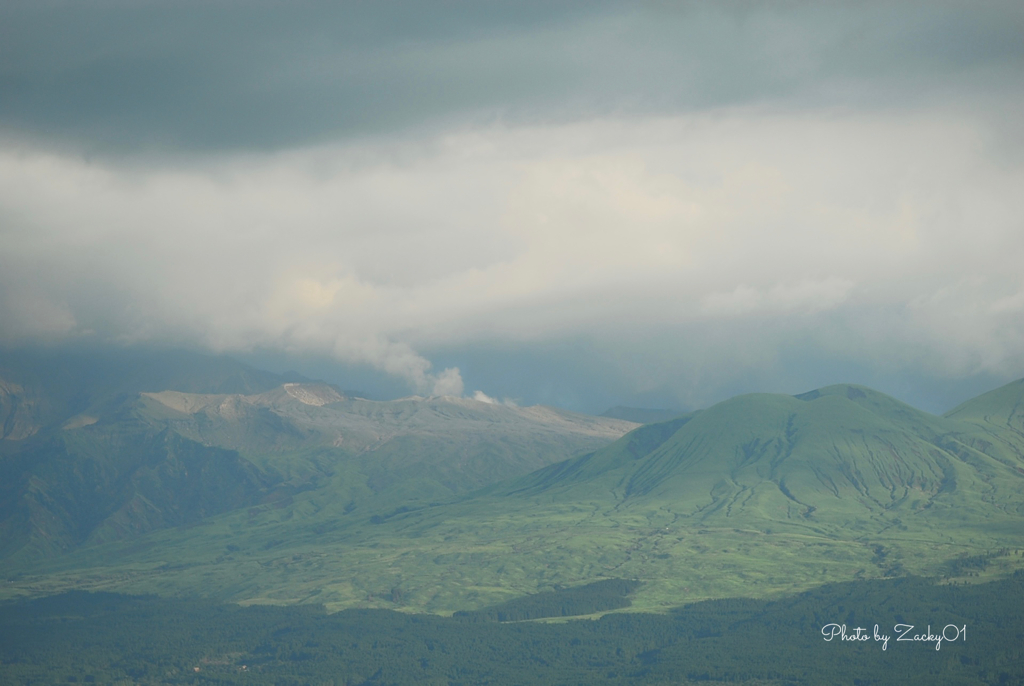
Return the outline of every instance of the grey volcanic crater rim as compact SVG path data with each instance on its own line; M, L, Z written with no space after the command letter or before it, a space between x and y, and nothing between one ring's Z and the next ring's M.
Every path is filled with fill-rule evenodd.
M588 445L599 445L617 438L636 427L636 423L612 418L595 417L542 406L520 407L456 397L412 398L390 401L376 401L344 397L325 384L296 384L292 383L258 395L207 395L176 392L143 393L139 405L139 414L157 421L165 421L177 431L208 443L239 449L248 449L246 432L262 418L273 417L287 425L291 434L307 443L329 445L356 452L374 449L397 437L412 436L443 438L465 434L498 441L520 441L525 436L559 438L570 436Z

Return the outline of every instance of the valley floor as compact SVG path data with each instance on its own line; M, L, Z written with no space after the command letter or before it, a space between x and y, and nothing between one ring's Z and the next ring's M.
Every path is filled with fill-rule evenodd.
M242 607L205 600L76 593L0 605L0 680L5 683L264 684L617 684L911 684L928 685L1021 683L1024 679L1024 574L980 585L941 585L919 578L864 581L830 585L773 601L743 599L710 601L686 605L664 614L611 614L598 619L558 623L498 622L484 615L446 618L375 610L349 610L329 615L320 606ZM843 641L842 626L851 637L861 628L868 641Z

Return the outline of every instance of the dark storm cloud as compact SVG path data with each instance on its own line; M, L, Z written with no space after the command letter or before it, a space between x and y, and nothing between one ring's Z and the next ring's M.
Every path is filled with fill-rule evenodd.
M53 135L117 144L149 143L191 147L280 146L346 132L387 129L466 107L485 106L519 94L553 87L567 77L529 54L510 55L471 49L460 55L460 47L529 33L538 27L570 21L582 12L570 3L554 10L545 3L516 3L514 13L495 3L358 3L112 2L108 3L15 3L2 10L3 48L0 116L7 127L44 136ZM523 83L523 68L541 77L541 86Z
M4 2L0 17L0 125L10 132L104 148L263 149L298 145L354 134L387 132L410 126L497 117L507 121L568 121L609 113L651 113L786 98L839 103L913 98L954 83L966 89L992 80L1017 89L1024 52L1020 3L862 3L840 4L462 2L14 2Z

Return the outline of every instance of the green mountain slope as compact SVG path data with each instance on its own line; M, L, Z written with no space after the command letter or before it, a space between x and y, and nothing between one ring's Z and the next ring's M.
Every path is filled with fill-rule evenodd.
M1020 379L970 400L948 412L943 416L953 419L985 423L1012 429L1016 432L1024 432L1024 379Z
M1020 452L1012 460L1007 450L978 440L983 432L972 424L934 417L869 389L852 386L834 386L802 396L750 395L731 399L695 416L642 428L601 452L536 473L516 484L510 491L566 499L604 490L610 499L627 506L649 502L663 502L677 512L707 520L729 520L741 516L751 524L759 520L809 528L818 532L872 530L871 520L916 514L927 508L963 511L984 503L995 510L1016 510L1019 499ZM649 448L638 456L635 445L650 435Z
M1017 551L1024 546L1024 451L1013 427L984 417L1013 417L1023 384L992 398L982 395L986 409L979 417L963 412L934 417L877 392L855 386L833 386L796 397L764 394L741 396L696 413L639 428L606 447L447 502L423 502L343 513L333 485L298 493L284 506L230 511L204 520L200 527L159 531L132 542L88 547L55 561L10 570L22 574L7 585L7 594L41 593L71 587L204 594L246 602L322 602L331 607L370 606L445 611L491 606L517 596L613 578L641 580L632 607L655 611L706 597L766 597L836 581L912 573L968 581L1005 574L1021 565Z
M338 517L451 496L603 446L636 425L628 422L590 417L543 407L522 408L458 398L420 398L383 402L345 397L328 384L290 383L223 358L157 356L149 362L162 365L162 371L140 371L141 361L90 360L110 373L102 383L92 383L95 370L67 360L44 368L6 364L17 371L7 415L16 428L0 444L0 556L16 561L58 555L82 546L130 538L158 529L196 524L208 516L238 510L248 512L289 507L297 493L316 492L316 510ZM261 389L256 393L195 393L189 389ZM52 390L58 379L68 380L59 393ZM161 382L180 390L158 390Z
M60 554L87 543L125 538L159 528L192 524L207 516L229 511L271 497L274 481L235 452L196 443L168 431L147 431L141 428L112 425L93 425L73 436L47 435L4 455L0 467L0 557L33 558Z
M267 496L274 476L261 473L238 453L191 441L139 417L131 408L141 392L169 389L193 392L261 392L278 386L291 378L255 369L226 357L214 357L180 351L42 349L3 352L0 361L0 556L36 557L59 554L87 542L120 538L162 527L188 524L208 515L228 511Z

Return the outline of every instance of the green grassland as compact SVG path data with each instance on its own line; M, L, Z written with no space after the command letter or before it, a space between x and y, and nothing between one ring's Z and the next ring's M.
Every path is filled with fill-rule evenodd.
M771 598L833 582L918 574L966 584L1002 577L1021 567L1024 542L1024 438L1019 422L1024 384L1018 382L959 407L944 418L927 414L866 388L839 385L799 396L743 395L698 413L639 428L603 449L471 493L431 502L382 500L380 507L351 508L344 472L288 498L210 516L191 525L159 530L134 539L89 546L57 558L6 567L3 597L38 596L70 589L106 590L174 596L199 595L248 604L318 603L333 609L364 607L447 613L490 606L519 596L615 578L641 581L633 600L633 610L660 611L702 599L741 597Z

